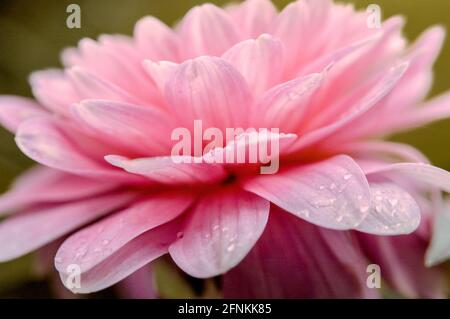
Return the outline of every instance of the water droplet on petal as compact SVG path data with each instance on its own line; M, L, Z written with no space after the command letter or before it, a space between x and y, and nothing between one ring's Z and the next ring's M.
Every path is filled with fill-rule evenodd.
M235 244L233 243L231 244L227 247L227 251L229 252L232 252L235 248Z
M350 174L346 174L343 176L344 180L348 180L352 178L352 175Z
M105 239L102 241L102 242L103 245L107 245L111 242L109 240Z

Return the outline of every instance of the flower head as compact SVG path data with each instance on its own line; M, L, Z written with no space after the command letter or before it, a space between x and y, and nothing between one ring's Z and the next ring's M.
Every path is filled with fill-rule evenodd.
M425 102L431 85L432 67L443 41L444 31L439 26L429 29L411 46L402 35L403 18L397 16L387 20L378 29L367 25L368 14L329 0L296 1L278 13L269 0L251 0L222 9L208 3L192 9L173 30L151 16L137 22L133 37L102 35L98 41L87 39L62 53L63 69L36 72L29 78L36 101L7 95L0 98L0 121L15 134L18 147L40 165L20 178L0 200L1 211L14 213L0 224L0 261L13 259L67 236L55 255L55 264L64 282L71 276L67 270L72 264L80 268L81 284L72 290L86 294L111 286L167 253L181 269L193 277L206 278L222 275L224 296L240 297L369 297L377 294L366 286L367 264L380 264L388 284L407 296L441 296L443 292L440 268L425 268L422 260L431 237L431 227L440 203L440 190L450 191L450 174L429 164L426 158L410 146L383 141L380 137L450 116L449 94ZM213 136L195 136L196 121L201 121L203 131L214 128L224 133L229 128L243 128L241 134L223 137L223 144L206 147ZM448 256L448 242L442 241L441 230L427 256L430 265ZM277 145L277 151L250 163L236 161L240 149L245 156L265 145ZM174 154L174 133L179 127L194 135L185 149L193 153ZM260 168L269 161L277 161L279 169L262 175ZM251 134L247 128L277 129L278 133ZM398 271L407 273L400 280Z

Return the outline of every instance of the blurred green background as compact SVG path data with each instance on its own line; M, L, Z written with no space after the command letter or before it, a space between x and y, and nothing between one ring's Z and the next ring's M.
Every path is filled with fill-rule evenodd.
M142 16L153 15L171 25L183 16L186 11L193 6L208 1L188 0L69 0L0 0L0 94L12 94L32 96L27 81L28 74L34 70L59 66L59 54L62 48L75 45L83 37L95 38L101 33L114 33L131 34L135 22ZM449 29L450 23L450 0L349 0L344 2L353 2L358 8L365 9L371 2L381 6L384 18L397 14L402 14L408 19L404 34L411 40L415 39L423 30L432 25L440 24ZM407 142L419 148L438 166L450 170L450 153L449 149L450 131L450 119L420 129L392 137L397 141ZM25 257L18 261L0 265L0 297L29 296L45 296L49 293L39 282L29 283L29 278L36 279L30 269L30 257ZM16 148L12 135L0 128L0 192L6 189L12 179L32 163ZM435 68L435 82L431 97L450 88L450 41L447 41ZM82 29L67 29L66 24L66 7L72 3L80 5L82 13ZM276 5L281 8L291 1L288 0L275 0ZM216 0L211 2L222 5L229 1ZM28 282L25 290L21 285Z

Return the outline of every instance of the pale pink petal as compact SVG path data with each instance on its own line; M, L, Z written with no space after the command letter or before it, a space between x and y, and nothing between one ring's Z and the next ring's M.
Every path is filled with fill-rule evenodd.
M40 71L32 73L29 79L32 88L33 94L39 102L41 104L50 110L59 114L68 115L70 111L70 105L78 101L79 97L75 89L66 74L60 70L48 70L44 71Z
M21 123L30 118L37 116L48 116L49 114L37 103L31 99L14 96L2 95L0 98L0 124L7 129L14 133L17 129Z
M321 162L303 165L281 170L278 174L258 177L250 179L244 184L244 188L268 200L287 211L314 224L324 227L342 230L356 228L367 215L370 204L370 194L368 182L359 166L349 156L339 155Z
M62 202L105 193L119 187L116 183L95 180L78 176L39 166L28 171L17 179L8 192L0 196L0 216L8 212L15 211L34 205L46 203L53 203Z
M143 65L147 72L151 77L162 94L164 94L166 84L171 75L174 73L177 68L178 64L168 61L163 61L155 62L151 60L145 60Z
M409 162L425 163L429 163L429 161L424 154L423 154L418 150L410 145L399 143L385 141L371 140L373 141L355 142L342 145L336 145L335 148L338 152L348 153L354 155L360 159L369 159L373 160L375 158L383 159L387 158L398 159Z
M269 203L265 200L254 195L238 189L230 189L206 195L193 209L189 216L180 237L169 249L170 254L179 267L192 276L202 278L212 277L226 272L238 264L248 253L263 232L268 218L269 210Z
M289 131L298 131L299 126L308 108L311 97L318 89L322 84L327 72L326 70L322 73L316 73L303 77L298 78L281 84L271 89L261 96L257 102L252 118L252 122L256 122L264 127L279 127Z
M367 112L373 107L392 90L401 78L408 67L407 61L396 65L390 69L388 73L383 75L376 85L368 92L349 110L337 120L328 125L319 128L308 133L294 145L293 146L294 149L299 150L319 141L324 141L321 145L321 147L327 147L336 143L336 139L340 137L342 139L350 139L350 136L358 131L356 126L352 126L351 130L347 129L355 120L359 118ZM339 103L345 106L348 101L344 100Z
M255 40L248 40L239 43L224 53L222 57L233 65L245 78L252 92L256 95L261 93L280 82L284 71L283 44L277 39L267 34L264 34Z
M149 263L161 256L167 253L169 245L175 240L180 227L179 223L176 219L176 221L160 226L145 233L137 237L96 266L88 271L82 274L81 278L80 288L70 285L70 269L61 269L60 274L62 282L75 293L90 293L104 289L122 280ZM55 262L57 266L59 260L57 256Z
M444 269L436 268L426 268L424 264L424 257L427 245L427 241L414 234L406 236L397 236L393 237L385 236L376 236L364 234L358 234L358 237L364 251L368 255L372 262L380 266L383 277L390 286L405 296L411 298L445 298L446 294L445 273Z
M226 173L222 166L217 164L202 163L198 163L196 158L188 156L170 156L145 158L129 159L125 157L114 155L109 155L104 158L112 165L123 169L128 172L144 176L152 180L165 184L181 184L204 183L214 183L222 180L226 177Z
M266 230L255 246L241 263L223 277L224 298L373 298L377 296L377 289L368 289L366 285L366 271L367 263L362 253L355 244L355 238L347 232L329 230L309 224L282 211L272 210Z
M139 49L142 50L147 58L157 60L163 60L178 61L180 53L180 44L177 35L167 26L159 20L151 16L147 16L139 20L136 24L134 30L134 39Z
M238 5L232 6L228 9L229 13L233 20L234 24L238 25L240 34L242 34L244 38L256 38L260 35L268 32L277 14L277 10L270 0L248 0Z
M221 9L212 4L203 4L192 9L187 13L181 24L181 28L179 33L181 40L185 43L183 53L185 58L203 55L212 55L219 56L234 44L240 40L239 31L225 12Z
M419 206L410 194L395 184L387 182L376 182L370 183L371 199L371 205L365 208L370 212L365 218L356 228L358 231L379 235L393 235L410 234L418 228L421 218L421 212Z
M167 100L174 112L188 129L192 128L194 120L202 120L203 128L216 127L222 129L240 127L245 127L247 123L248 110L251 106L251 99L248 87L243 77L235 70L231 64L222 59L214 57L200 57L193 60L189 60L180 65L174 73L169 79L166 85L166 94Z
M446 93L434 98L426 103L420 107L416 109L409 110L404 114L400 117L396 118L392 125L386 127L385 132L390 133L407 130L419 127L427 124L433 122L445 119L450 117L450 93Z
M420 163L398 163L394 164L386 165L366 171L366 175L382 173L400 173L406 177L416 181L420 183L425 183L431 186L439 188L449 193L450 193L450 173L444 170L434 166L428 164Z
M115 100L132 103L139 103L140 101L122 89L95 76L85 69L77 66L67 70L67 75L81 100L84 99L104 99Z
M112 170L106 165L92 159L82 152L83 147L87 145L83 143L88 141L87 137L79 135L75 137L73 131L69 131L67 126L62 126L59 122L39 118L35 118L24 123L20 126L16 135L16 142L19 147L27 156L44 165L74 174L95 177L106 177L118 179L122 179L125 177L122 172ZM102 148L97 145L98 150Z
M58 271L63 272L72 264L78 265L83 274L98 265L125 246L140 235L148 231L166 223L174 219L184 212L192 202L192 195L184 193L162 193L147 197L134 204L128 208L79 231L67 239L60 247L56 255L56 267Z
M264 164L275 163L279 164L279 157L286 152L289 147L298 137L294 134L289 134L274 132L266 130L250 130L239 134L229 141L225 147L216 147L205 153L202 159L208 163L221 163L232 164L255 163ZM263 174L273 174L278 171L278 167L273 167L266 165L267 171L263 167L260 172Z
M97 132L104 135L109 143L117 143L126 149L130 149L141 154L151 155L166 154L170 152L171 134L173 129L176 125L169 115L160 109L149 106L141 106L106 100L86 100L73 107L74 115L81 121Z
M7 261L19 257L47 244L65 234L114 210L122 207L133 199L136 195L129 193L122 193L124 194L107 195L79 201L73 203L30 211L23 213L17 214L0 223L0 261Z

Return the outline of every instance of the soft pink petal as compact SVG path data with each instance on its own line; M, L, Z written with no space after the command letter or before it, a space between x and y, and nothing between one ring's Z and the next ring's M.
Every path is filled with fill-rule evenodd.
M327 72L326 69L324 72L311 74L307 76L298 78L281 84L271 89L261 96L257 103L251 120L264 127L280 127L288 131L298 131L301 121L303 120L310 103L311 97L321 85Z
M60 70L52 70L40 71L32 73L29 79L32 88L33 94L39 102L41 104L50 110L59 114L68 115L70 111L70 105L78 101L79 97L71 82L65 73Z
M250 250L263 232L268 218L269 210L269 203L265 200L254 195L238 189L231 189L207 195L195 206L188 218L180 237L169 249L170 254L179 267L192 276L202 278L212 277L226 272L238 264Z
M35 118L24 123L20 126L16 135L16 142L20 149L29 157L42 164L53 168L71 173L92 177L108 177L118 179L123 179L125 178L133 180L133 177L124 176L122 172L109 169L107 165L97 161L91 158L82 151L90 144L94 145L86 136L76 135L74 131L56 121L39 118ZM97 144L97 150L89 149L93 151L101 151L101 146Z
M86 100L73 107L74 113L78 119L98 133L102 134L106 137L108 142L116 144L117 143L126 149L130 149L140 154L151 155L166 154L170 152L171 132L176 125L167 113L157 108L149 106L141 106L106 100Z
M5 261L13 259L28 253L87 223L114 210L119 208L128 203L135 195L128 193L123 194L107 195L79 201L73 203L35 210L17 214L0 223L0 261Z
M327 230L313 225L296 218L285 212L272 209L267 227L261 238L243 261L223 277L223 289L225 298L360 298L377 297L377 289L371 290L366 287L366 272L367 262L355 242L355 238L347 232Z
M109 155L104 158L112 165L123 169L128 172L144 176L152 180L165 184L182 184L205 183L214 183L222 180L226 177L226 173L222 166L217 164L201 163L197 163L196 158L188 156L171 156L144 158L130 159L121 156L113 155Z
M69 174L52 169L39 166L28 171L17 179L8 192L0 196L0 216L5 213L18 210L32 205L61 202L83 198L104 193L118 187L115 183L100 181Z
M340 155L317 163L304 165L282 170L277 174L258 177L249 180L244 184L244 188L270 201L276 205L293 214L312 223L323 227L342 230L355 228L367 216L370 203L370 194L368 182L359 166L348 156Z
M319 141L323 141L320 147L325 148L341 141L337 138L346 139L351 139L351 135L356 134L358 126L353 125L351 129L346 129L355 121L362 116L372 108L390 92L391 92L401 78L408 67L408 63L404 62L394 66L384 75L377 82L361 99L359 99L353 107L342 115L338 120L333 121L329 124L315 129L303 136L292 148L299 150ZM344 99L338 103L337 109L341 109L341 106L348 107L349 100Z
M89 293L98 291L106 288L122 280L149 263L168 252L169 245L175 240L180 227L178 219L177 220L148 231L137 237L110 256L102 262L86 272L82 273L80 288L74 287L71 290L75 293ZM60 269L60 275L63 283L67 285L71 269ZM55 259L56 265L59 259Z
M255 40L249 40L241 42L225 52L222 58L229 62L243 75L253 93L256 94L262 93L274 85L280 82L284 71L283 45L281 41L267 34L263 34Z
M435 218L433 228L433 235L431 243L427 250L426 257L426 266L434 266L439 264L449 259L450 257L450 201L447 200L446 202L442 204Z
M192 128L194 120L203 120L203 128L216 127L224 130L227 128L245 127L247 123L248 110L252 103L248 87L243 77L235 70L231 64L222 59L214 57L200 57L193 60L189 60L180 65L174 73L169 79L166 85L166 94L167 100L174 113L177 114L180 120L188 129Z
M119 87L111 83L109 83L95 76L85 69L80 67L73 67L67 71L67 76L71 81L80 99L104 99L115 100L132 103L139 103L140 100L134 97Z
M156 18L148 16L139 20L136 24L134 30L134 39L139 49L142 50L147 58L157 60L163 60L178 61L180 53L180 44L176 34L167 26Z
M233 20L234 24L238 24L240 34L242 34L244 38L256 38L260 35L268 32L277 14L277 10L270 0L248 0L238 5L232 6L228 9L229 13Z
M414 199L409 193L392 183L386 182L370 183L371 199L370 209L368 206L369 213L361 223L355 228L359 231L378 235L392 235L409 234L416 230L420 223L421 217L420 208Z
M83 229L71 236L62 244L56 255L56 268L62 273L70 264L77 264L81 269L82 273L87 272L121 249L138 236L148 231L166 223L174 219L184 212L192 202L193 199L191 195L180 193L163 193L150 196L136 203L125 210L110 216Z
M365 171L367 175L373 174L384 173L400 173L406 177L416 181L420 183L425 183L431 186L440 188L445 191L450 193L450 173L444 170L434 166L428 164L420 163L395 163L397 164L384 165L380 167Z
M372 159L377 158L381 159L390 158L397 160L401 159L401 160L409 162L425 163L429 163L429 161L424 154L423 154L417 149L409 145L405 144L386 141L372 140L373 141L354 142L342 145L341 144L334 146L338 153L339 152L347 153L360 159Z
M212 55L219 56L234 44L240 40L239 31L225 12L221 9L212 4L203 4L203 5L195 7L188 12L182 22L179 34L182 42L186 43L184 50L185 58L203 55Z
M14 96L3 95L0 98L0 124L7 129L14 133L17 129L21 123L30 118L37 116L48 116L48 113L37 103L31 99Z

